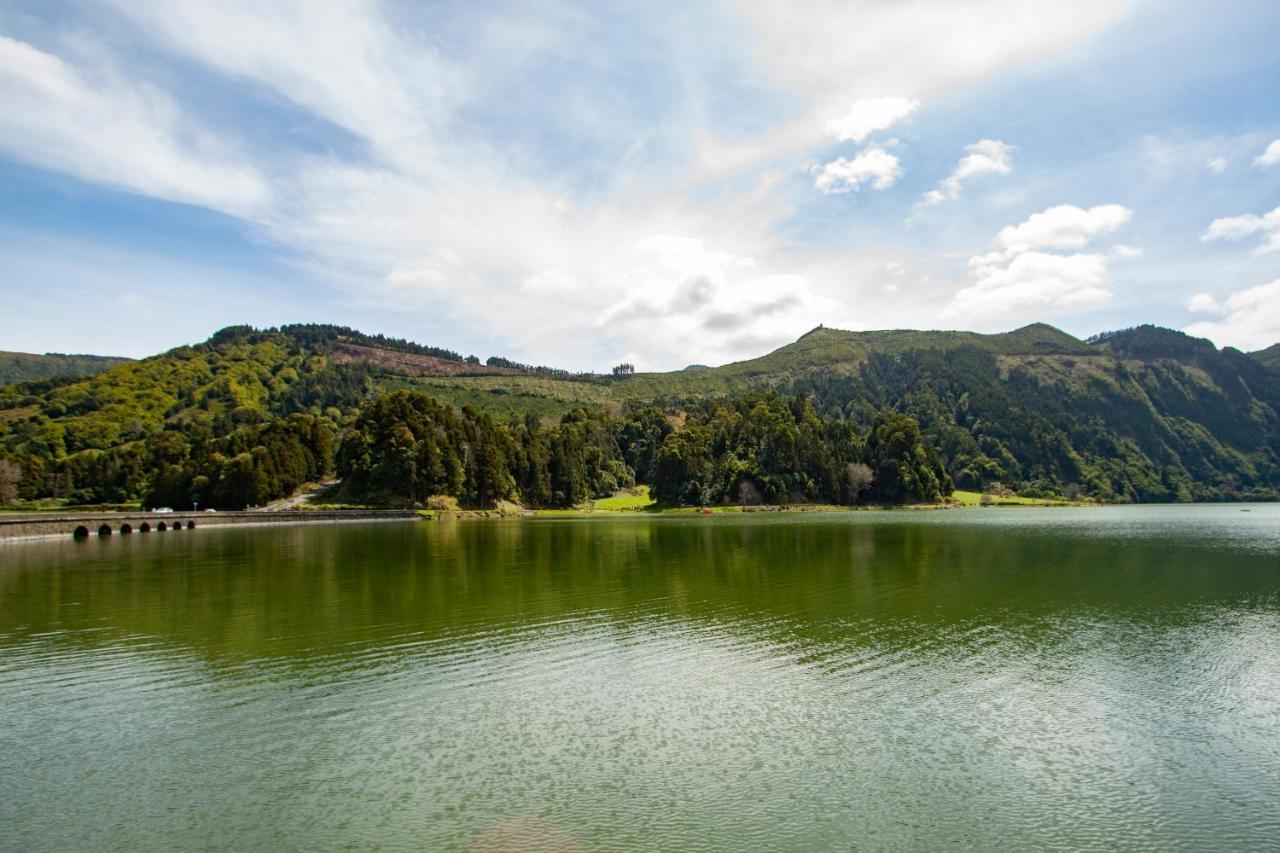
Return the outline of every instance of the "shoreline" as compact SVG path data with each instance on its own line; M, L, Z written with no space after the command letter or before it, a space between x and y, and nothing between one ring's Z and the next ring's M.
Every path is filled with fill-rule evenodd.
M377 522L437 522L460 521L619 518L656 518L767 514L790 515L805 514L934 512L952 510L1104 508L1126 506L1167 506L1269 503L1259 502L1126 503L1074 502L1024 499L1020 501L997 501L988 505L954 500L945 503L853 506L806 504L657 507L653 505L638 507L553 509L483 509L427 510L373 508L310 509L273 512L249 511L211 514L189 512L160 514L132 512L0 514L0 544L49 540L74 536L77 526L88 530L74 538L107 538L111 536L159 533L158 524L181 525L184 532L213 527L260 527L264 526ZM111 526L110 533L100 533L99 526ZM127 525L133 528L127 532L119 528ZM144 523L151 529L140 529Z
M84 539L183 532L188 533L207 528L359 522L418 521L419 517L414 511L375 509L325 511L283 511L279 512L173 513L121 512L8 515L0 516L0 543L25 542L62 538Z
M984 506L955 502L943 504L922 504L851 506L808 504L763 505L746 506L738 505L703 507L690 506L657 508L621 509L526 509L511 511L469 509L451 510L417 510L418 515L425 521L618 517L655 517L770 514L901 512L1020 508L1045 509L1119 506L1115 504L1077 502L1073 503L1000 503Z

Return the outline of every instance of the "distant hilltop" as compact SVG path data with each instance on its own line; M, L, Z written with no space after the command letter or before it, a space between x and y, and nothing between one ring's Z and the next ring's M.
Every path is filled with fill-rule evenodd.
M27 380L89 375L132 360L127 358L95 355L50 353L40 354L0 351L0 385Z

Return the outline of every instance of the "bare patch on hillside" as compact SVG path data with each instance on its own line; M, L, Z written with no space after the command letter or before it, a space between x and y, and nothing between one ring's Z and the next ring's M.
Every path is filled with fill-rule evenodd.
M330 358L336 363L366 363L371 364L389 373L411 376L467 376L490 375L523 375L516 369L464 363L423 354L409 353L339 341L333 345Z

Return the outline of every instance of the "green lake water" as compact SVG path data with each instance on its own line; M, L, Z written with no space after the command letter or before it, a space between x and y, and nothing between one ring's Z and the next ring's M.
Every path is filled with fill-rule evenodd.
M231 528L0 545L0 850L420 850L581 845L586 850L1280 849L1280 505L1256 505L657 517Z

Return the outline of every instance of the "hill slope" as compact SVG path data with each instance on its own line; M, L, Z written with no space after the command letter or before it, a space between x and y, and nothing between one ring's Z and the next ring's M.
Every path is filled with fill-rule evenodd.
M1253 358L1270 367L1276 369L1280 369L1280 342L1268 348L1250 354Z
M91 375L116 365L129 362L127 358L78 354L64 354L52 353L40 354L0 351L0 385L37 379Z
M25 494L62 494L88 499L116 499L134 492L154 469L139 461L133 480L98 489L105 468L119 469L121 456L144 458L166 434L226 437L298 412L343 429L363 402L392 390L413 389L505 419L558 416L578 406L615 412L628 405L657 401L673 412L746 391L774 389L810 397L820 412L840 412L869 427L877 412L890 407L914 416L958 487L977 490L1000 484L1028 494L1090 494L1108 500L1271 499L1280 496L1280 371L1273 369L1275 348L1248 355L1170 330L1143 326L1082 341L1047 325L1037 324L1003 334L902 331L848 332L820 327L766 356L717 367L616 377L570 375L491 358L490 366L445 350L377 337L334 326L289 326L276 330L226 329L200 344L109 369L89 378L18 384L0 389L0 454L18 460L26 472Z

